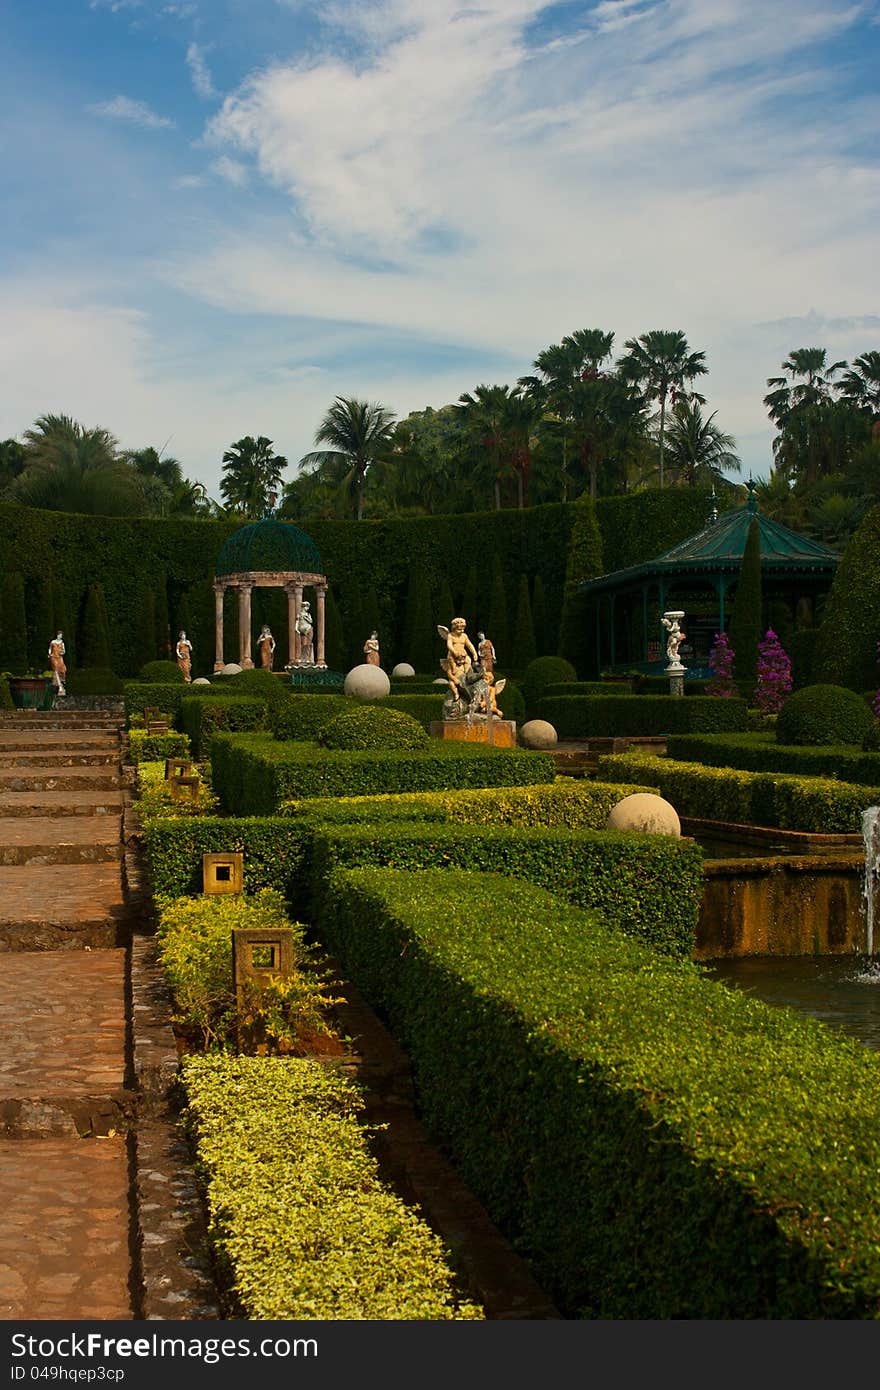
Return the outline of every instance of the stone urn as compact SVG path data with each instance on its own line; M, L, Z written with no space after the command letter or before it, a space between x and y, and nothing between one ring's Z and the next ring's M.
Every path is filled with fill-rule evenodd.
M41 676L9 676L8 685L15 708L46 709L51 708L54 696L52 678Z

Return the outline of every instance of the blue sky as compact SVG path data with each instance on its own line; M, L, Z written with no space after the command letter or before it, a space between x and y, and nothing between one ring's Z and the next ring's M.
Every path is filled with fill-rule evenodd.
M709 361L703 388L722 428L736 436L746 472L767 475L771 435L761 400L782 359L796 346L827 346L833 361L880 347L880 0L606 0L545 5L528 0L271 0L6 0L0 66L4 208L0 237L3 315L0 437L21 434L41 412L56 411L111 429L125 447L166 446L216 496L223 449L243 434L268 434L293 465L309 449L322 414L338 393L378 400L397 413L448 403L480 382L515 382L542 348L580 327L614 330L616 347L650 328L680 328Z

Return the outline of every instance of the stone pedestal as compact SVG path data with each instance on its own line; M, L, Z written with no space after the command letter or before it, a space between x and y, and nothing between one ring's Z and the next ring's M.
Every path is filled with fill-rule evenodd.
M447 741L461 741L505 748L516 748L516 723L512 720L493 719L489 721L475 718L470 721L466 720L434 721L429 726L429 735Z

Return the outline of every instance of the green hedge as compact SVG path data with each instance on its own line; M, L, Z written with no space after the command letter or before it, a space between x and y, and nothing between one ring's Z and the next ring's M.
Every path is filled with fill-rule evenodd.
M423 726L411 715L399 709L368 703L353 702L320 729L314 740L323 747L336 751L374 751L422 749L428 745L429 737Z
M542 698L558 696L589 696L616 697L625 696L632 693L631 689L617 682L587 681L573 681L548 684L544 689Z
M560 738L668 735L679 732L712 731L737 731L746 729L747 707L743 700L695 696L686 700L671 696L641 696L636 700L630 696L579 696L562 695L543 698L538 708L538 716L553 724Z
M670 758L713 766L730 767L753 771L778 772L829 778L865 785L880 785L880 753L863 751L848 744L824 746L790 745L778 744L773 732L719 735L677 735L669 738L666 751Z
M636 693L643 695L669 695L669 678L665 676L641 676L636 679L635 688ZM686 677L683 684L684 693L689 696L706 695L710 683L709 679L693 678Z
M319 748L314 744L278 741L261 734L215 734L212 743L211 757L214 788L226 812L241 815L265 815L274 813L283 800L315 796L359 795L481 786L527 785L553 781L555 774L554 760L545 754L517 749L495 749L463 744L431 743L426 750L393 750L389 752L338 752Z
M269 727L273 737L279 740L313 741L318 732L341 712L351 707L351 699L341 694L297 694L285 702L271 707L268 718Z
M213 736L219 730L232 732L253 731L264 728L267 716L267 704L264 700L242 697L234 697L225 693L221 696L206 698L198 696L182 698L177 715L177 720L190 740L197 760L209 758Z
M673 804L680 816L819 833L861 834L862 810L880 802L880 786L863 786L815 777L802 777L781 773L758 773L729 768L705 767L699 763L680 762L635 752L602 756L598 763L598 775L604 778L630 779L658 784L661 795Z
M310 1060L209 1056L184 1058L182 1073L187 1102L186 1119L195 1142L198 1170L207 1198L209 1234L229 1303L225 1315L253 1320L444 1320L482 1317L481 1311L458 1296L443 1246L417 1213L381 1184L365 1131L358 1122L366 1104L354 1084L340 1073Z
M309 832L295 822L278 818L202 816L182 819L168 817L152 819L144 824L144 841L151 884L156 895L176 896L195 895L202 893L202 855L206 853L242 851L244 856L244 888L250 894L269 887L291 898L299 895Z
M447 906L444 920L448 929L472 914L489 923L498 917L493 901L468 901L457 887L458 871L465 869L509 874L547 889L581 907L599 909L608 925L635 936L666 954L688 956L692 953L703 886L702 855L695 843L667 836L612 831L553 829L531 826L418 823L339 825L311 821L311 840L308 850L309 899L295 902L299 910L308 905L313 913L321 898L326 878L337 867L390 866L421 871L439 867L456 870L447 879Z
M167 758L188 758L190 754L190 743L186 733L170 732L165 735L148 735L144 729L131 729L129 733L129 758L134 765L146 762L163 761Z
M123 695L124 683L110 668L88 667L79 667L69 671L65 681L66 691L69 696L119 696Z
M0 675L0 708L11 709L15 708L9 687L8 681L5 675Z
M625 797L638 792L657 792L650 786L561 779L552 784L520 787L443 791L364 797L317 798L284 802L279 809L282 816L342 823L360 823L391 820L438 821L478 825L538 825L549 827L604 829L611 809Z
M442 719L442 712L446 689L441 690L438 686L433 693L391 695L375 703L376 704L408 714L420 723L424 729L428 730L431 723Z
M876 1193L880 1156L880 1057L824 1026L711 982L691 963L664 959L533 888L495 876L456 874L455 887L462 900L489 908L449 916L448 874L363 870L332 875L320 922L322 936L375 1008L385 1015L410 1059L425 1120L498 1225L529 1260L538 1279L567 1316L611 1320L875 1319L880 1301L880 1213Z
M176 719L182 699L190 697L192 693L191 687L184 683L168 683L124 682L124 711L127 719L142 716L145 708L156 707L171 720Z

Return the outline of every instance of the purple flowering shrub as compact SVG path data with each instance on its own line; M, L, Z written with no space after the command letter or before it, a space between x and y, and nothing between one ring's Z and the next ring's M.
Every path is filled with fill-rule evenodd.
M769 628L763 640L758 644L758 675L755 696L755 706L765 714L777 714L792 690L791 662L774 631Z
M735 655L727 634L722 632L716 634L709 657L709 666L712 674L706 689L707 694L728 698L738 696L738 690L733 674Z

